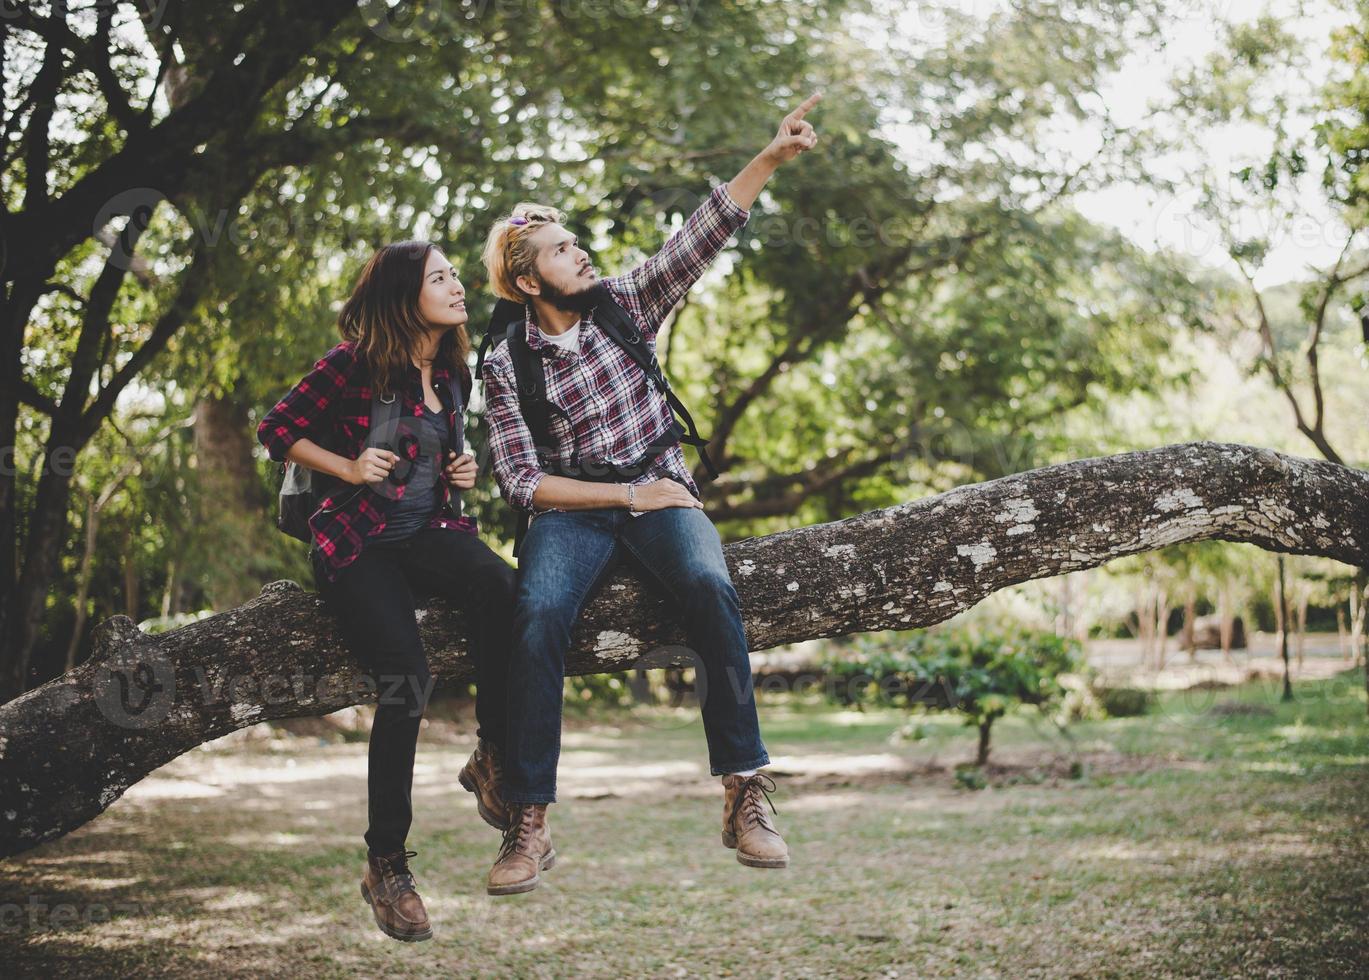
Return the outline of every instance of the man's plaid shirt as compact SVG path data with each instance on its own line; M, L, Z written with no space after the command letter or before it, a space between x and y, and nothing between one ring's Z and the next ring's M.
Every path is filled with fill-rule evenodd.
M671 423L672 415L663 395L647 384L642 369L594 324L592 314L580 320L579 350L565 350L541 338L529 304L525 326L529 348L544 358L547 398L570 416L571 426L552 412L550 427L558 461L568 465L576 448L580 462L595 460L623 466L640 460L648 444ZM601 281L636 323L654 353L656 334L665 318L750 216L734 203L720 184L653 258L627 273ZM534 491L547 472L519 408L516 383L507 342L496 347L484 362L485 402L494 472L503 497L513 507L532 512ZM663 478L676 479L697 497L700 493L687 468L680 444L667 449L634 483L647 483Z
M329 350L301 380L269 411L258 426L257 436L273 461L284 462L287 450L301 438L307 438L349 459L356 459L366 447L373 394L367 369L356 353L356 342L344 342ZM367 539L383 531L391 505L402 497L407 487L399 483L381 494L367 484L352 485L324 478L331 490L308 521L315 544L324 556L324 569L330 581L359 556ZM443 502L426 527L448 529L475 534L479 530L474 518L460 515L449 484L439 475ZM449 432L456 432L462 421L459 406L452 404L449 370L435 364L431 378L449 419ZM404 392L400 393L406 417L422 418L421 372L411 363ZM463 364L460 385L463 403L468 401L472 384L469 371ZM402 447L412 467L420 449L415 439Z

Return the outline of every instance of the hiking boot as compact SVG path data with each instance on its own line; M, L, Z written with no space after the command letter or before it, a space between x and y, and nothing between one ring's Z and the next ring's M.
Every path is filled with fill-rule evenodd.
M722 839L725 846L736 849L737 860L747 866L763 868L783 868L788 866L788 850L785 842L771 821L763 803L768 803L772 812L776 812L768 794L777 790L774 781L763 773L744 777L730 774L723 777L725 793Z
M538 885L541 871L553 867L556 857L546 820L547 804L514 804L509 805L510 825L504 832L504 839L498 856L488 876L487 893L491 895L509 895L530 891Z
M416 851L400 851L387 855L369 855L361 887L361 893L372 910L377 923L382 931L393 938L404 941L418 941L430 939L433 934L424 905L416 890L413 876L408 867L407 859L416 855Z
M508 808L502 797L502 771L497 748L487 740L482 738L468 761L459 773L460 784L468 791L474 794L480 816L490 825L501 830L506 830L509 824Z

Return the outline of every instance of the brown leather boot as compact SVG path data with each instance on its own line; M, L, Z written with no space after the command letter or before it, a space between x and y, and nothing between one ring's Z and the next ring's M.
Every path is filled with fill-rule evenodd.
M546 819L548 804L525 804L511 803L509 807L510 825L505 831L501 850L488 876L487 893L491 895L509 895L530 891L538 885L541 871L554 866L556 853L553 847Z
M509 825L508 808L502 797L502 772L497 748L485 739L479 739L475 750L459 774L459 781L464 788L475 795L478 811L485 822L500 830L506 830Z
M736 849L737 860L744 865L762 868L783 868L788 866L788 850L785 842L771 821L762 802L768 803L772 812L776 812L768 794L777 790L774 781L761 772L745 777L730 774L723 777L725 793L722 839L725 846Z
M392 854L377 856L368 854L367 864L361 885L361 893L372 910L377 923L383 932L392 937L404 941L418 941L430 939L433 934L424 905L416 890L413 876L408 867L407 859L416 855L416 851L401 851Z

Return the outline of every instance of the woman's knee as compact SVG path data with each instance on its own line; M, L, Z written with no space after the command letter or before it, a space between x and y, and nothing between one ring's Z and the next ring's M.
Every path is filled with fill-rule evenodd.
M399 708L401 714L421 715L431 697L435 682L425 661L415 662L409 657L382 657L366 675L375 688L377 709L391 715Z
M512 611L516 598L517 590L516 571L501 559L498 565L491 568L485 580L485 601L499 608Z

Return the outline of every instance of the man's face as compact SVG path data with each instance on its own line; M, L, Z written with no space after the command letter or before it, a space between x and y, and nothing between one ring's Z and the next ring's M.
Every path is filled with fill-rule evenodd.
M554 302L559 298L570 297L593 288L599 280L587 252L579 246L576 236L559 224L551 223L543 226L532 234L532 241L538 250L534 276L521 276L517 282L531 296L540 296Z

